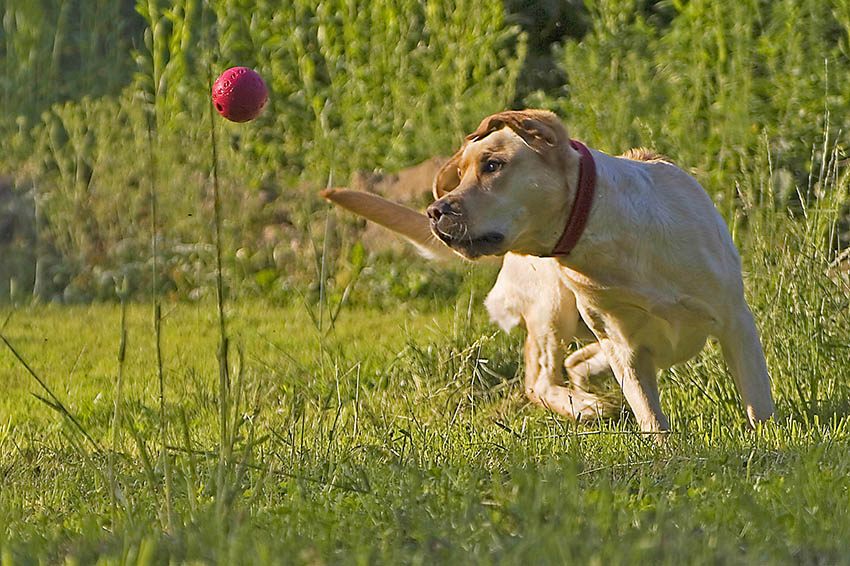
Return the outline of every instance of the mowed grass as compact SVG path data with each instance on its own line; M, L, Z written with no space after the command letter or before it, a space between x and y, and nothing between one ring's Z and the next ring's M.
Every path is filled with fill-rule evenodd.
M527 404L522 394L521 329L506 336L489 323L480 302L487 288L478 278L454 299L396 301L397 307L344 306L333 325L313 307L234 299L227 308L231 378L227 435L222 443L218 382L218 317L213 303L165 305L162 326L165 414L163 451L152 307L136 303L127 309L127 341L116 455L110 458L120 336L120 306L109 304L73 307L42 306L2 312L4 335L99 446L95 449L62 414L34 396L46 394L5 346L0 351L0 475L0 544L3 566L26 564L708 564L745 563L850 564L850 430L846 330L842 281L825 277L818 258L796 254L787 235L784 250L767 245L749 253L747 285L766 348L779 408L776 421L755 431L747 429L733 385L713 342L693 362L661 374L661 395L675 431L662 447L638 432L631 416L580 426Z

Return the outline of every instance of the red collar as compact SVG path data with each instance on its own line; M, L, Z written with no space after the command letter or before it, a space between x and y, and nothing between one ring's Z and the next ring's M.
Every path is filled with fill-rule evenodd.
M550 255L555 256L567 256L578 242L587 224L595 194L597 173L595 163L589 149L583 144L575 140L570 140L570 144L580 155L580 162L579 177L576 192L575 199L563 232Z

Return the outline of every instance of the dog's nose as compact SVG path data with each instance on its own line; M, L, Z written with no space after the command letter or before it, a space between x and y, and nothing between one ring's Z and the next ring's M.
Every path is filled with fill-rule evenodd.
M451 214L456 214L450 202L442 200L437 200L428 207L426 212L429 218L434 222L438 222L444 215Z

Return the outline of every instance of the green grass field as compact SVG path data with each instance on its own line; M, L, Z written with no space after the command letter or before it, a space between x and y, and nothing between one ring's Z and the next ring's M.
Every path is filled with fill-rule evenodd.
M161 415L151 306L135 303L126 310L126 357L120 365L121 307L111 304L73 307L41 306L3 312L3 335L99 446L89 443L70 420L37 396L48 396L7 347L0 351L0 376L4 385L0 431L0 526L3 566L63 562L69 564L419 564L850 563L846 542L850 536L850 426L846 343L815 342L795 351L771 325L776 317L805 326L810 306L805 303L805 277L796 299L767 303L751 297L762 330L780 408L776 421L756 431L747 430L733 387L714 344L690 364L665 373L661 381L662 403L671 416L674 433L662 448L637 432L631 416L580 426L526 404L521 387L521 330L507 336L488 323L480 303L492 273L486 271L454 299L399 301L395 308L343 307L332 328L305 305L280 307L254 301L232 302L227 310L231 374L227 431L222 438L217 361L218 321L214 303L166 305L161 322L165 421ZM120 427L112 440L114 405L119 370L123 374ZM794 301L801 310L787 317L783 312ZM809 387L820 381L813 399Z

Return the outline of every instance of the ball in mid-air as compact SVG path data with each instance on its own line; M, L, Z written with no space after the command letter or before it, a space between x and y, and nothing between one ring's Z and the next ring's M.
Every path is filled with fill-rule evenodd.
M215 108L223 117L235 122L245 122L254 119L262 112L268 100L268 92L267 87L261 76L250 68L244 67L233 67L223 72L216 80L212 89L212 98Z

